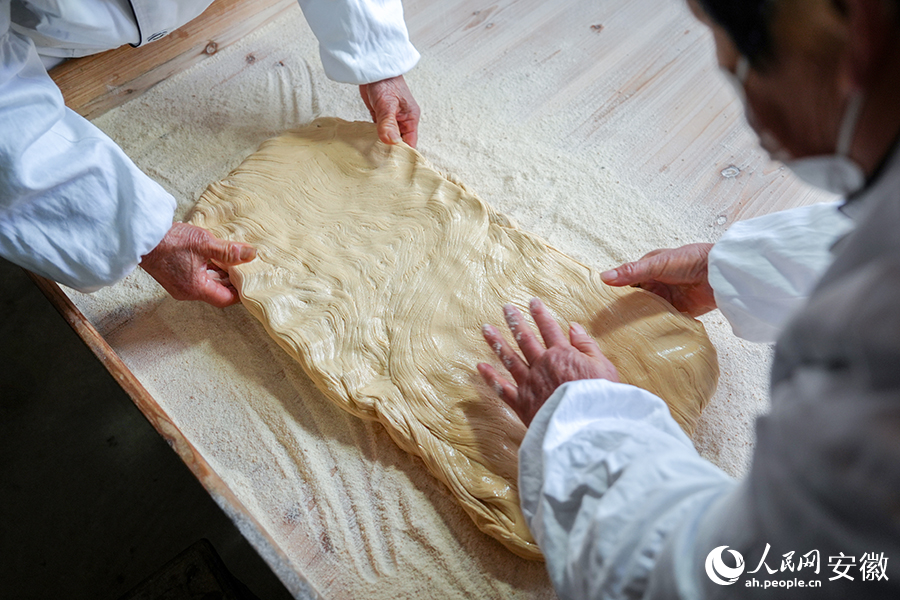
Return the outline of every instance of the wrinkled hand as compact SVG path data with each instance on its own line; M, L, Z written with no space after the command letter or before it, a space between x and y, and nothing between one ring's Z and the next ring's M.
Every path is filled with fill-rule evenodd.
M384 143L391 144L399 143L401 139L411 147L415 147L417 142L417 129L421 112L402 75L376 82L359 86L360 94L374 121L377 125L379 137Z
M619 381L616 368L602 353L596 343L579 324L570 324L568 339L543 303L537 299L532 299L530 306L530 311L546 345L546 350L526 322L521 312L510 304L504 306L505 319L522 353L523 357L510 347L497 329L490 325L484 325L483 332L484 338L496 353L512 376L518 387L501 377L493 367L485 363L478 363L477 368L483 378L518 415L526 426L530 424L534 416L545 402L559 386L566 382L587 379L606 379L615 382Z
M147 272L176 300L200 300L217 307L226 307L239 301L239 295L231 283L225 268L250 261L256 256L256 250L248 244L221 240L203 228L183 223L175 223L160 243L149 253L142 258L140 265Z
M625 286L630 285L647 290L664 298L680 311L696 317L716 308L714 293L708 282L708 256L713 244L703 243L696 243L673 249L661 249L650 252L637 261L624 264L614 269L601 274L601 279L607 284L613 286Z

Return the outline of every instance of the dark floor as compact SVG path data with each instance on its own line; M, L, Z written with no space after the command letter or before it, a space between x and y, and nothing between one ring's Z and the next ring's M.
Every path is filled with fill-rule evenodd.
M291 597L212 499L20 268L0 259L0 498L0 599L117 599L197 540L207 538L232 574L262 600Z

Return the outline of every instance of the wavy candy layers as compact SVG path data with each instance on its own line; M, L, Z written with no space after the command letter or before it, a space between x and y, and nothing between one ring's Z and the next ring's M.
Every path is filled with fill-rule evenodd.
M480 335L483 323L502 323L502 303L511 302L525 310L531 297L541 297L561 323L581 322L619 370L622 380L654 392L667 402L675 418L690 435L719 377L715 351L700 323L681 314L663 300L643 290L610 288L601 283L597 272L560 253L534 235L521 230L458 183L440 174L417 152L406 145L388 146L378 141L374 125L321 118L308 127L268 140L223 181L212 184L199 200L191 221L227 239L249 242L259 249L256 261L232 269L231 276L248 310L259 319L280 346L298 361L327 398L352 414L381 422L400 447L422 459L431 473L445 483L479 528L522 557L541 558L520 511L517 492L517 451L526 428L480 379L473 366L480 361L498 364Z

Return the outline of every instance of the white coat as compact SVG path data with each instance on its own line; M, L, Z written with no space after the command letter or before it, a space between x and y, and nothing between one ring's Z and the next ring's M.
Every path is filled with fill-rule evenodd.
M0 229L0 256L42 275L82 291L91 291L124 278L159 242L171 226L176 203L170 194L139 170L111 139L64 105L61 95L44 67L65 58L83 56L127 44L142 45L162 37L200 14L212 0L0 0ZM319 43L325 73L336 81L361 85L406 73L420 58L408 38L400 0L302 0L298 1Z
M834 259L820 279L795 264L801 248L794 234L779 248L777 216L742 225L710 259L720 274L710 277L718 297L737 309L736 331L745 326L761 336L783 326L773 362L771 414L759 419L753 463L746 479L738 483L698 454L661 399L636 387L598 379L562 385L538 412L520 448L519 486L524 514L546 558L552 581L562 599L615 599L808 598L900 598L900 332L900 153L897 149L875 180L853 202L854 230L834 244ZM821 261L815 249L830 246L842 223L822 207L801 213L799 224L828 238L813 244L814 261ZM738 272L749 272L751 283L739 285ZM781 299L809 295L798 303ZM780 306L793 316L777 314ZM760 301L774 295L776 303ZM793 273L801 282L789 283Z

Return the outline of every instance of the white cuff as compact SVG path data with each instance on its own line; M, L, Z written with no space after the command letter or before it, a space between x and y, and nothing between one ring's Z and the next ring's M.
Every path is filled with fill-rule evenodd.
M709 255L708 280L714 292L717 305L731 324L735 335L754 342L773 342L795 311L801 307L832 260L830 249L838 239L852 229L854 223L838 210L839 203L823 203L775 213L735 223L714 246Z
M300 0L300 5L308 22L320 43L320 55L326 74L334 81L359 85L374 82L404 74L414 67L420 56L409 40L400 0Z

